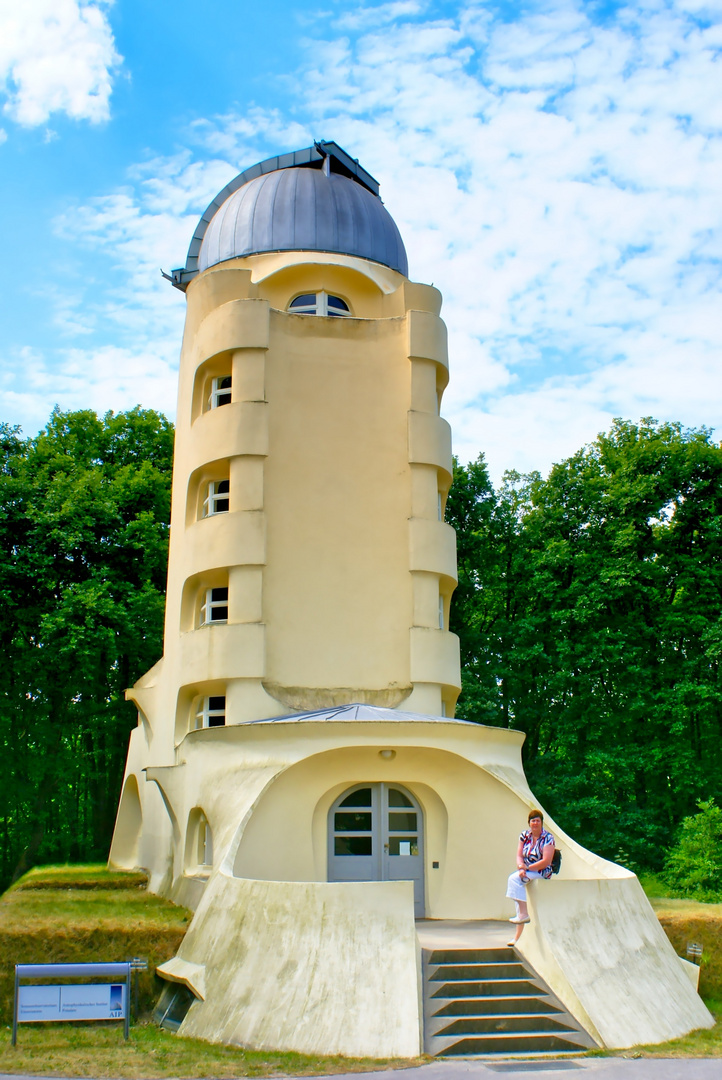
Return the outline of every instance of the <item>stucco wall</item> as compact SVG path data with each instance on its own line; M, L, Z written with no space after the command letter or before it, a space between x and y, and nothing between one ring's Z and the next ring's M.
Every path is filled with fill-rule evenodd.
M419 1001L419 955L414 925L412 884L407 882L320 885L240 880L218 872L213 876L178 955L181 960L197 966L194 976L206 999L195 1001L181 1027L180 1034L263 1049L285 1049L306 1053L411 1057L421 1052L421 1017ZM172 975L179 970L172 960L167 971Z
M186 705L195 696L223 691L208 682L225 682L230 724L357 699L396 708L414 691L430 712L452 714L460 683L458 643L439 623L439 595L448 621L448 602L456 580L453 531L438 522L438 496L444 503L452 474L449 429L437 412L448 377L446 330L438 315L438 290L409 282L395 272L355 257L296 252L231 260L200 275L191 283L180 369L165 640L165 667L153 727L166 724L168 696ZM324 289L347 300L354 318L328 319L290 314L287 309L293 295ZM206 587L229 586L229 626L196 628L200 596ZM198 520L204 486L214 478L230 478L230 513ZM232 403L208 411L209 379L232 374ZM418 629L431 631L422 656L412 634ZM185 732L174 700L175 740Z

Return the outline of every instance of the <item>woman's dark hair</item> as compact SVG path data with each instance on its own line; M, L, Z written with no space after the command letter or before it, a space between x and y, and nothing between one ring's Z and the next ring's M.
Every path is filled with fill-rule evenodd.
M543 824L543 813L538 808L534 808L529 812L527 820L529 824L531 820L535 818L539 818Z

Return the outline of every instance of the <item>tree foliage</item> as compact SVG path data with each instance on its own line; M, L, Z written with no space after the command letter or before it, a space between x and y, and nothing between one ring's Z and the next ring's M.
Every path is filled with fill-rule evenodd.
M722 896L722 809L712 799L698 803L700 812L683 820L677 840L666 857L664 878L676 891L703 901L717 902Z
M631 864L659 869L678 822L702 799L718 795L722 786L722 681L722 452L707 430L687 430L648 419L636 424L620 421L588 447L552 468L548 478L507 473L497 493L490 484L482 458L465 468L457 466L446 517L458 529L460 585L452 603L452 625L462 642L463 689L457 716L525 730L525 764L533 788L562 824L585 845Z
M0 633L4 660L0 672L0 732L3 760L0 793L0 877L5 883L36 861L106 858L129 735L136 713L124 700L124 691L161 655L173 440L172 424L156 413L138 409L100 419L92 411L55 412L39 436L23 440L16 429L0 429L0 596L4 612Z

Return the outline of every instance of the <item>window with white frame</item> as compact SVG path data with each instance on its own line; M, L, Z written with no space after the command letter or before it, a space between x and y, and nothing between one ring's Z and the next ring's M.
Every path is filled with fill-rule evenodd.
M231 403L232 376L228 375L215 377L211 381L211 389L208 401L208 408L212 409Z
M321 291L321 292L300 295L294 298L289 305L289 311L298 314L308 314L329 317L351 317L351 312L347 303L339 297Z
M212 695L206 697L202 697L197 700L194 717L194 730L205 728L225 726L226 720L226 700L225 695Z
M203 602L200 611L200 625L209 625L213 623L228 622L228 586L206 589Z
M206 494L203 504L203 516L208 517L217 514L229 512L229 501L230 483L228 479L224 480L212 481L207 485Z
M444 629L444 599L443 595L440 595L439 598L438 621L439 629Z

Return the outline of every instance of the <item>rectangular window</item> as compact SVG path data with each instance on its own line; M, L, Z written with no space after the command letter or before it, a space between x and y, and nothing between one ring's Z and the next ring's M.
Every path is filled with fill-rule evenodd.
M444 628L444 600L443 595L439 595L439 610L438 612L439 628L443 630Z
M438 520L443 522L443 508L442 495L440 491L438 493L438 502L437 506Z
M334 841L334 854L337 856L369 856L373 854L371 836L335 836Z
M215 695L198 699L194 720L195 729L224 726L226 721L226 700L225 695Z
M227 622L228 618L228 586L207 589L205 593L205 600L201 608L201 625L207 625L213 623Z
M203 516L206 517L229 511L229 497L230 485L229 480L210 481L207 488L207 495L203 504Z
M216 408L231 402L231 397L232 379L230 375L216 377L212 379L211 388L208 405L210 410Z

